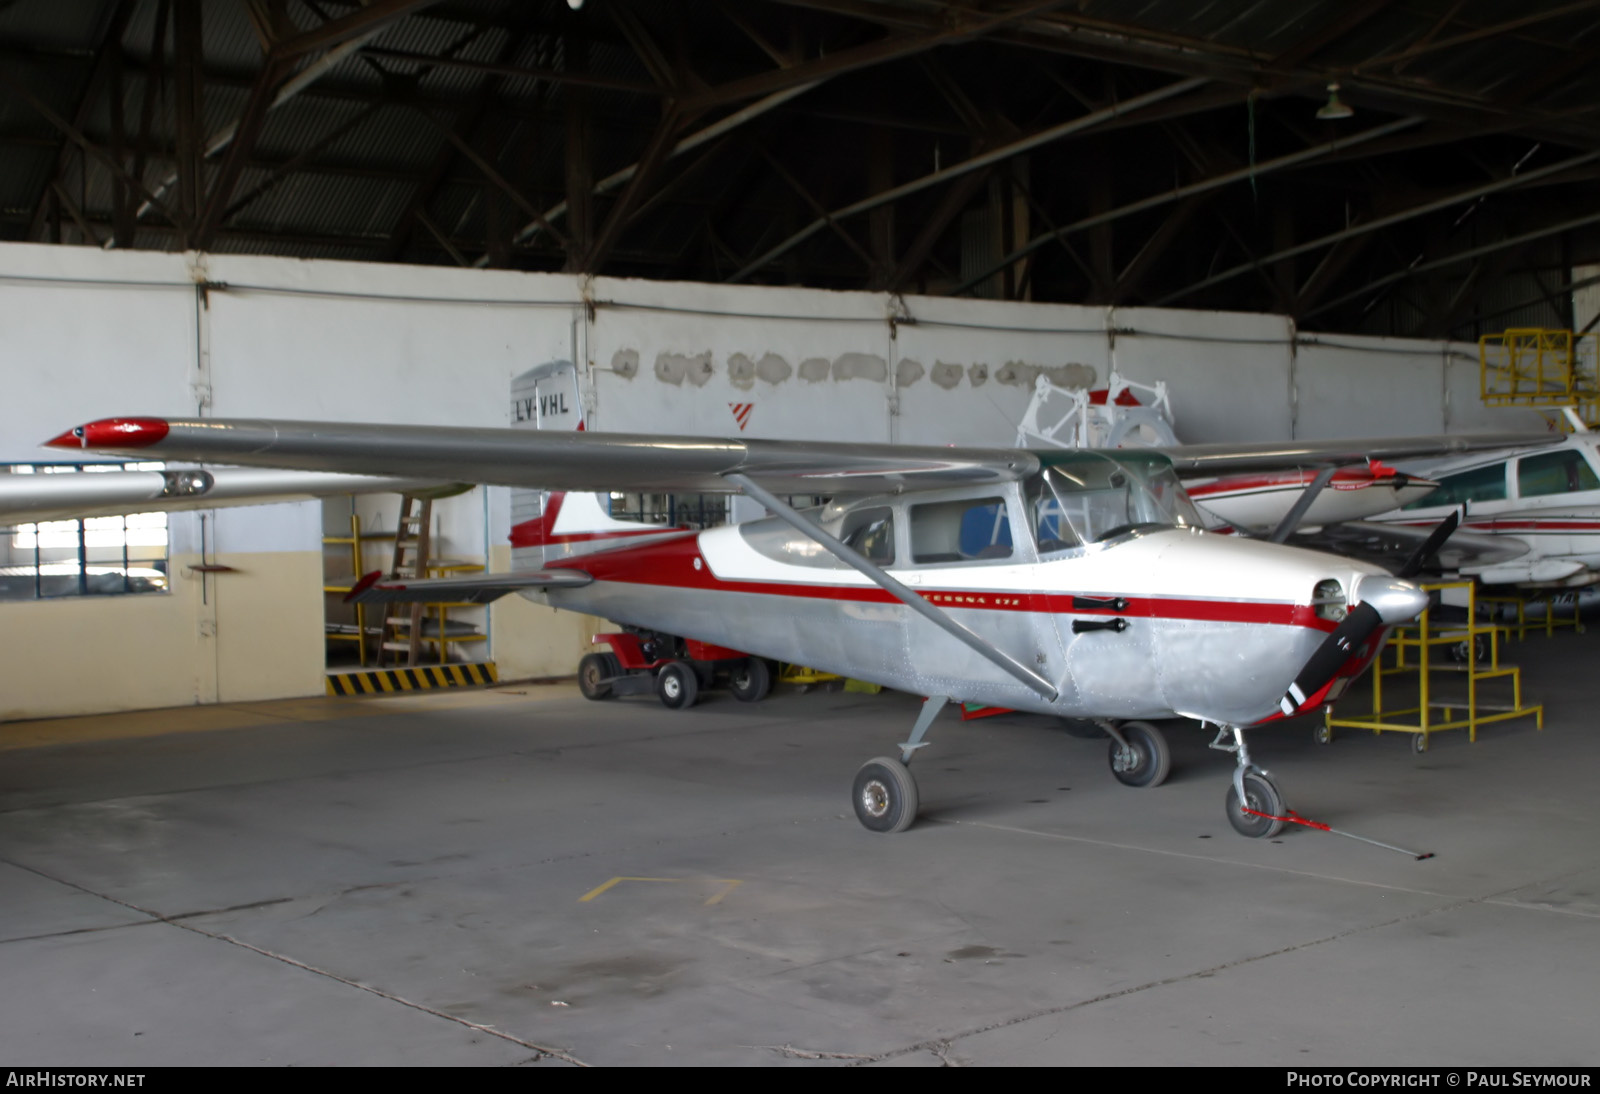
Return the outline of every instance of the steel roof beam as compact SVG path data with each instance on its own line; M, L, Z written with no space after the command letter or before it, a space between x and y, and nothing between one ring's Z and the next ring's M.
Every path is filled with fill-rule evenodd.
M1600 212L1570 219L1499 241L1464 250L1375 279L1335 299L1328 301L1305 313L1304 319L1321 314L1366 294L1424 273L1480 258L1485 255L1520 246L1553 235L1600 223Z
M952 295L960 294L999 270L1047 244L1053 237L1083 231L1102 223L1239 181L1314 160L1334 150L1386 136L1420 124L1423 119L1412 117L1378 126L1353 135L1250 166L1230 171L1097 214L1036 237L1027 244L953 290Z
M1380 229L1483 196L1514 188L1600 159L1600 152L1589 152L1524 174L1512 175L1492 183L1460 191L1445 198L1429 202L1288 248L1266 256L1259 261L1263 264L1274 262L1337 242L1351 236ZM1207 287L1226 281L1257 268L1258 263L1247 263L1216 274L1158 299L1155 304L1161 307Z
M1080 117L914 180L836 210L829 215L835 218L851 216L915 192L959 178L963 175L1071 135L1091 129L1112 119L1167 99L1182 95L1203 85L1207 81L1186 78L1157 90ZM740 281L826 226L826 220L816 220L751 262L727 280ZM986 272L985 277L1012 263L1007 261Z

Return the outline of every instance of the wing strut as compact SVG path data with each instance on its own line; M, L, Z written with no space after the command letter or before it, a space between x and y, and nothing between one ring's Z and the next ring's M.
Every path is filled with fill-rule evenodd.
M1300 524L1316 499L1331 480L1338 468L1336 463L1324 468L1304 491L1291 509L1283 518L1268 538L1269 542L1280 544L1284 543Z
M857 552L819 527L767 490L743 474L731 473L724 477L761 503L776 516L801 532L927 619L1049 701L1054 701L1059 693L1047 680L963 625Z

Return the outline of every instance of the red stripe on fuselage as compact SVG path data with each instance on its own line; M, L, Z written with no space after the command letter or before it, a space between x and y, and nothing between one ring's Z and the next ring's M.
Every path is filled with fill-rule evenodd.
M1130 596L1114 591L1046 592L921 587L915 590L933 605L953 609L1095 615L1300 626L1323 631L1332 631L1337 623L1318 617L1311 606L1284 602ZM717 578L700 550L698 535L637 547L624 547L549 564L553 568L579 568L597 581L862 603L899 603L898 599L879 586ZM1074 606L1074 595L1105 599L1121 595L1127 604L1120 611L1107 604L1090 607Z
M1235 493L1272 492L1302 489L1316 479L1317 471L1304 471L1255 476L1235 476L1221 478L1209 483L1185 487L1186 492L1195 499ZM1388 487L1397 485L1398 473L1388 468L1373 467L1358 469L1341 469L1334 474L1329 484L1331 489L1347 491L1377 486Z

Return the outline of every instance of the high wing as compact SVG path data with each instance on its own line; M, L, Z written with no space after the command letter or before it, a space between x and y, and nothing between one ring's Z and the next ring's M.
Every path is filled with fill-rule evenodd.
M1178 474L1216 474L1364 463L1370 460L1403 461L1489 450L1537 447L1562 443L1565 434L1539 432L1459 435L1444 434L1401 438L1384 438L1183 445L1161 450L1170 457Z
M135 512L169 512L298 501L347 494L397 492L440 497L471 488L469 484L336 473L233 468L113 472L79 474L0 475L0 527L43 521L116 515Z
M742 488L732 477L748 478L779 494L868 494L1017 480L1031 474L1062 453L1018 449L758 440L480 428L230 419L115 418L88 423L46 442L53 447L298 470L457 480L496 485L586 491L689 492L736 492ZM1168 452L1180 472L1202 472L1317 465L1551 443L1549 434L1502 434L1487 436L1181 446Z

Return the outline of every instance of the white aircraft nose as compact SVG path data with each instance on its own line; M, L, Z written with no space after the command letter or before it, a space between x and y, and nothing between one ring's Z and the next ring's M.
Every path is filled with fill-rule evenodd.
M1372 605L1385 625L1394 625L1411 621L1429 606L1429 595L1413 583L1387 575L1366 575L1357 580L1355 601Z

